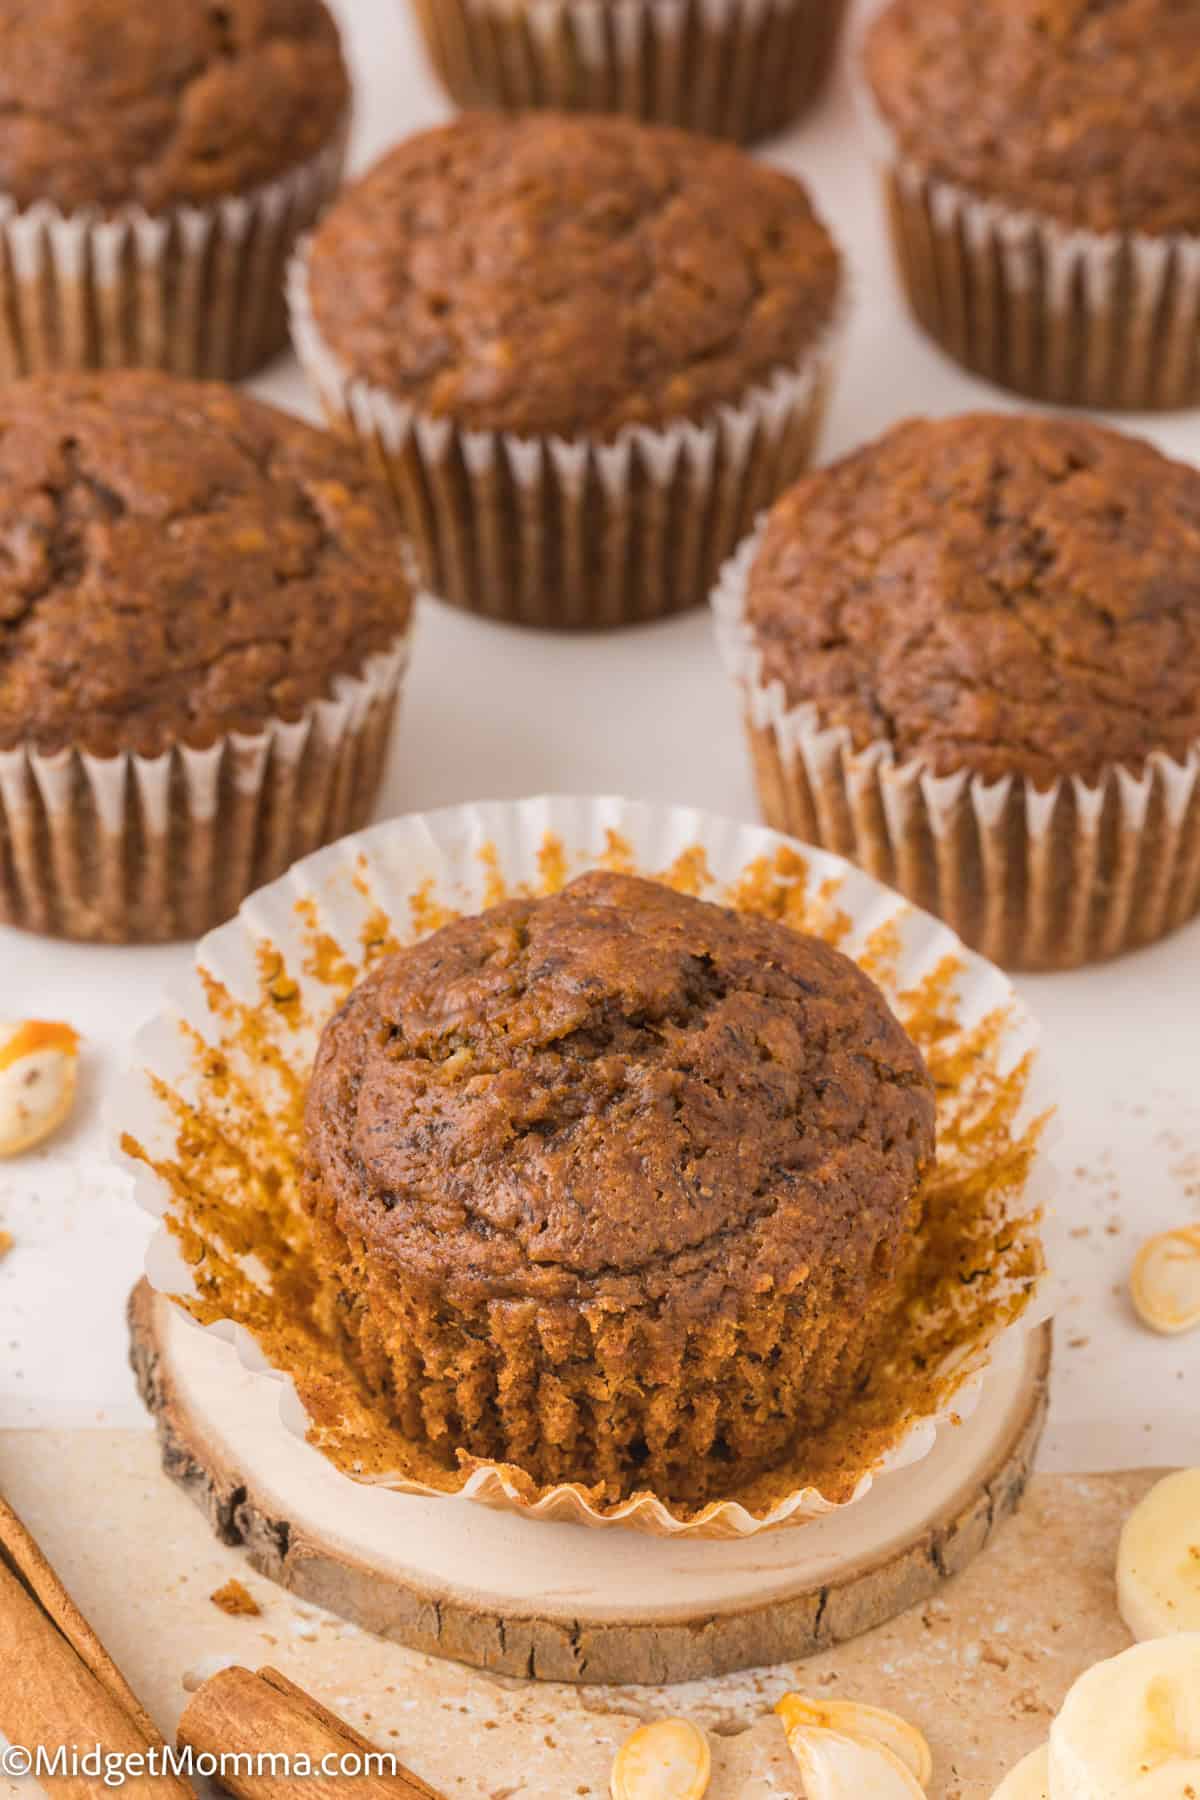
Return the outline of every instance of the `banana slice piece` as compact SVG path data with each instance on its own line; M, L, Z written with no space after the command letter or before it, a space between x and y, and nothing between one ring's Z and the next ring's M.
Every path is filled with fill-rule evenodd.
M1045 1744L1031 1753L1013 1768L993 1793L992 1800L1050 1800L1049 1744Z
M711 1753L706 1735L690 1721L675 1718L655 1721L641 1727L624 1742L615 1759L611 1779L611 1800L700 1800L707 1791L711 1777Z
M787 1694L777 1704L775 1710L782 1719L789 1741L794 1730L825 1729L868 1743L883 1745L908 1768L922 1788L927 1787L932 1777L932 1755L924 1736L902 1717L886 1710L847 1700L815 1700L796 1694Z
M924 1790L906 1763L882 1744L852 1737L845 1733L815 1726L798 1726L788 1732L788 1743L801 1772L807 1800L924 1800Z
M1197 1800L1200 1795L1200 1759L1189 1758L1166 1764L1134 1783L1128 1791L1128 1800Z
M1144 1793L1158 1800L1177 1795L1171 1781L1179 1778L1178 1800L1186 1800L1189 1770L1200 1766L1200 1635L1200 1631L1153 1639L1094 1666L1075 1682L1050 1730L1051 1791L1055 1800L1127 1800L1143 1791L1137 1784L1154 1780Z
M19 1023L0 1023L0 1156L16 1155L36 1145L53 1132L69 1113L74 1100L78 1054L78 1035L70 1026L56 1022L30 1020Z
M1135 1638L1142 1641L1180 1632L1200 1631L1200 1468L1176 1472L1157 1483L1128 1516L1120 1538L1117 1563L1117 1592L1120 1614Z
M1167 1335L1179 1334L1200 1326L1200 1226L1188 1226L1156 1235L1145 1242L1137 1254L1130 1276L1130 1291L1134 1306L1142 1320L1154 1330Z

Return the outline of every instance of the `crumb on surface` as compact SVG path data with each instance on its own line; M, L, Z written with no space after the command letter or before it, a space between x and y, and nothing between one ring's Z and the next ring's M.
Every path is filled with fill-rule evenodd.
M244 1585L237 1578L232 1578L210 1595L211 1602L229 1616L259 1616L262 1612L260 1606Z

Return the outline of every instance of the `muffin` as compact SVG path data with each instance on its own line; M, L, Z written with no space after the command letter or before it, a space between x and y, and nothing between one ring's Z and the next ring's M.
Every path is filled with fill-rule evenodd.
M1187 0L903 0L892 0L865 39L865 74L883 136L885 183L901 275L917 318L938 343L966 367L1006 387L1047 401L1107 408L1169 408L1195 405L1200 393L1200 7Z
M355 435L392 484L427 587L445 599L488 616L553 627L609 625L656 617L703 601L720 566L758 512L806 464L823 405L829 342L840 286L839 256L799 183L726 145L626 120L536 114L515 118L473 115L403 142L345 194L321 224L290 282L295 344L334 424Z
M49 370L139 365L190 375L242 378L286 345L284 274L294 238L313 223L340 176L350 94L335 25L322 0L170 0L170 4L140 5L133 0L53 0L50 5L7 7L0 30L0 376L6 379Z
M871 980L839 952L772 920L736 913L636 877L594 872L549 898L510 900L451 924L378 964L324 1029L307 1096L304 1185L322 1260L338 1272L345 1352L369 1392L386 1401L403 1432L451 1469L462 1455L514 1464L537 1484L578 1483L608 1502L648 1489L664 1500L703 1505L776 1464L802 1433L820 1428L865 1379L921 1217L921 1180L934 1155L934 1092L922 1059Z
M495 106L512 111L542 108L624 114L746 142L781 131L815 100L831 64L846 7L845 0L772 0L766 7L751 0L691 0L671 7L647 0L514 0L413 0L433 65L452 97L462 106Z
M389 503L336 440L222 385L132 371L46 375L11 384L0 399L0 920L70 937L126 942L196 935L230 914L244 895L318 845L364 822L377 787L403 661L411 598L397 570Z
M1025 968L1064 968L1150 942L1191 917L1200 905L1200 473L1110 429L1065 419L981 415L906 424L794 487L771 512L760 540L731 565L716 600L722 644L742 690L762 805L770 824L842 851L949 924L990 959Z

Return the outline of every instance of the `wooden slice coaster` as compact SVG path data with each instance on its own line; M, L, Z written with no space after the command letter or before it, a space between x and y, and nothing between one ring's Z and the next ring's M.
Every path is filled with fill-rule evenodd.
M350 1482L279 1422L277 1384L245 1371L232 1348L200 1330L142 1281L130 1299L131 1356L143 1398L156 1420L165 1470L201 1506L222 1542L244 1545L253 1567L300 1596L404 1645L511 1676L573 1682L659 1684L809 1656L881 1624L928 1597L974 1558L1020 1502L1045 1418L1051 1349L1049 1326L1029 1335L1021 1355L990 1376L978 1409L966 1424L945 1429L925 1461L881 1479L864 1501L827 1519L738 1541L672 1540L535 1521L469 1503L397 1495Z

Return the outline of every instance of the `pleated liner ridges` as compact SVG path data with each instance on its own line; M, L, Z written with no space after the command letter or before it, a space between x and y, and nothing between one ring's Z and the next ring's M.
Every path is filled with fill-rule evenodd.
M620 0L534 0L531 6L504 0L414 0L434 64L447 90L462 106L499 105L511 111L536 107L622 113L741 141L751 141L783 129L814 100L831 64L847 0Z
M455 605L494 618L547 627L613 626L656 618L704 603L725 560L752 527L756 516L808 465L823 416L835 335L833 331L797 365L750 392L738 407L724 406L707 422L657 430L633 426L608 445L458 430L449 419L422 416L374 386L346 377L320 335L308 303L304 253L293 261L288 286L293 342L333 426L354 436L397 500L425 588Z
M1006 209L896 160L885 169L884 181L897 259L912 309L925 330L962 365L1004 387L1052 403L1108 409L1161 410L1190 407L1200 402L1200 238L1105 235L1065 230L1038 216Z
M318 701L295 722L273 721L258 735L232 735L203 750L178 747L153 758L129 754L104 759L71 749L44 755L28 745L0 753L0 921L45 933L94 941L129 942L195 937L231 916L248 892L283 873L294 860L366 823L379 784L408 646L402 644L368 662L359 678L338 678L330 699Z
M0 380L56 369L91 369L124 366L156 368L184 376L240 379L284 348L288 339L284 290L288 260L297 238L312 226L339 184L344 157L345 128L318 156L276 181L205 207L184 205L153 216L138 208L124 209L107 218L88 211L68 216L46 203L20 210L9 197L0 196Z
M1017 969L1062 969L1109 957L1157 940L1200 912L1200 743L1182 764L1155 753L1139 775L1114 764L1094 786L1072 777L1046 791L1014 777L990 784L962 773L940 779L913 763L897 764L890 744L878 743L856 753L844 729L822 729L812 707L788 708L780 684L762 685L759 656L744 618L745 587L757 545L752 539L727 566L714 597L721 653L740 687L762 811L770 826L843 854L923 908L939 915L966 943L992 961Z

